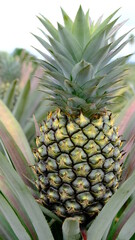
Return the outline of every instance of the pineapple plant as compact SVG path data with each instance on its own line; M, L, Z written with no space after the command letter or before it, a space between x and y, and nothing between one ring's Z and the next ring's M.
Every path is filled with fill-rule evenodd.
M20 49L16 48L12 54L9 54L5 52L0 52L0 99L1 99L6 103L8 98L10 98L10 104L9 108L13 111L15 106L17 102L22 89L24 88L27 83L28 80L33 78L33 76L37 70L38 66L37 67L36 57L24 49ZM36 85L31 87L36 89L37 83L33 84L34 82L32 79L32 83L31 85Z
M135 200L134 140L134 123L135 111L134 100L127 104L126 108L120 113L118 118L116 119L120 126L120 135L124 133L128 141L124 148L127 154L122 157L123 153L121 148L122 141L112 120L111 102L114 98L115 90L120 90L113 87L112 82L117 85L117 81L122 77L123 71L122 65L129 56L110 60L127 42L119 44L126 34L114 41L112 41L109 50L102 56L102 60L99 65L99 56L96 61L97 67L90 59L91 63L83 56L84 62L91 66L92 74L89 75L89 67L78 69L79 63L73 73L69 71L65 73L63 69L64 57L60 63L56 57L65 56L54 51L54 46L37 37L44 46L48 46L52 58L43 53L41 54L46 57L47 61L40 61L45 69L45 76L41 84L43 85L41 89L46 92L48 101L52 102L52 106L48 106L49 113L46 119L44 120L39 130L36 123L37 137L36 141L38 148L34 150L36 158L36 163L25 134L26 132L25 119L32 106L31 104L27 104L28 109L22 113L22 109L29 89L29 81L13 114L0 99L0 137L4 155L0 152L0 239L4 240L8 239L49 240L60 239L58 240L84 239L108 240L119 239L130 240L135 238L135 231L134 227L135 215L135 210L134 206ZM76 17L81 21L75 20L76 24L72 22L64 11L62 10L66 27L69 31L66 40L73 29L82 23L88 24L92 41L98 32L105 30L103 40L105 45L108 40L110 43L110 36L117 31L122 24L119 24L113 27L114 23L110 22L115 13L110 16L103 22L89 23L88 18L88 13L85 15L80 7ZM42 18L42 22L51 33L55 33L54 40L57 44L57 49L66 51L67 56L69 51L67 51L60 41L56 40L56 33L60 34L53 27L48 20ZM73 182L79 183L78 178L89 184L89 192L86 184L86 190L81 193L83 185L78 188ZM109 152L104 152L104 141L114 146ZM125 173L120 184L120 178L122 170L122 161L125 166ZM102 196L102 188L98 188L97 194L92 188L98 184L99 187L104 185ZM102 53L102 49L96 41L98 56ZM118 185L122 185L112 197L106 195L109 191L113 194L118 187ZM84 79L91 89L84 89L83 84ZM101 160L92 159L92 156L102 155ZM70 37L70 48L74 40L73 33ZM76 162L80 157L83 151L85 154L80 162ZM80 149L80 153L76 151L73 155L72 144L75 149ZM93 208L96 204L102 208L105 203L105 205L101 212L100 208ZM96 149L92 146L92 142L101 148ZM114 179L110 180L110 173L114 174ZM37 179L36 184L39 189L39 193L35 187L35 180ZM42 105L42 111L46 112L47 109ZM81 206L76 211L73 211L77 205ZM55 195L49 193L55 188ZM31 133L31 126L26 129ZM64 189L62 194L63 185L69 187ZM66 202L71 204L66 209ZM32 172L33 164L36 174ZM87 142L83 144L82 143L87 137ZM96 47L93 55L92 60L95 56ZM65 200L62 197L72 197ZM67 189L74 189L69 193ZM98 77L100 82L95 82ZM97 128L97 136L94 135ZM90 138L87 134L93 134ZM57 150L61 151L57 156ZM69 141L72 143L68 148ZM85 99L87 93L89 98ZM57 183L54 187L50 185ZM85 211L91 208L92 211ZM69 67L64 64L64 68ZM98 106L98 96L100 100ZM74 131L76 125L78 129ZM106 138L101 138L104 134ZM96 150L96 154L91 152ZM59 187L59 177L61 182ZM94 198L90 200L90 195ZM69 78L66 73L71 75ZM76 134L77 138L72 137ZM33 102L34 96L30 102ZM82 138L83 134L86 138ZM95 218L99 211L99 215ZM36 100L38 95L35 95ZM95 85L95 92L93 89ZM89 94L85 91L88 90ZM59 200L57 197L58 192ZM86 147L88 141L88 147Z
M111 110L111 105L117 95L117 91L124 87L122 81L125 72L123 66L129 56L114 58L117 53L127 44L129 40L123 41L127 34L122 35L116 41L113 37L124 23L116 24L118 18L112 20L117 11L116 11L103 21L98 20L96 24L90 20L88 11L85 15L80 5L80 7L73 22L63 9L64 26L58 23L58 30L42 15L38 18L51 35L44 34L48 40L47 41L38 36L34 35L44 47L48 51L49 55L38 50L45 59L40 61L41 66L45 69L44 77L41 82L41 90L47 94L46 99L50 101L50 111L47 117L40 125L36 141L37 148L34 149L34 154L36 159L36 163L34 168L38 178L36 185L40 193L39 201L46 207L52 211L62 219L69 217L77 217L82 225L91 221L101 210L118 188L121 179L122 167L121 161L124 154L122 147L123 141L118 133L118 129L114 124L113 114Z
M4 103L13 113L16 118L23 128L29 142L32 146L35 141L35 130L33 118L33 114L35 114L36 118L41 121L45 116L45 111L42 111L42 100L43 94L38 92L37 89L38 84L35 75L41 76L42 72L38 66L36 62L36 58L27 51L23 49L15 49L15 51L11 54L4 53L0 53L0 98ZM21 74L17 75L18 71ZM9 71L7 70L9 66Z
M14 107L18 97L20 93L20 91L18 81L20 79L21 73L21 66L19 62L11 55L13 54L9 54L5 52L0 52L0 100L1 98L4 102L7 97L7 96L13 87L14 86L14 96L11 101L10 106L11 110ZM12 84L13 86L11 86Z
M19 79L21 74L21 68L20 63L16 60L13 55L6 52L0 52L0 82L11 82L16 79Z

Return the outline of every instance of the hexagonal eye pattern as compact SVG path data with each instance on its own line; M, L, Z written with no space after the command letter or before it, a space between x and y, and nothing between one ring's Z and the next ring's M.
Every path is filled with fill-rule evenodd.
M118 137L117 128L114 127L111 119L111 115L105 115L101 116L95 115L94 119L89 119L82 114L77 118L73 120L59 111L56 112L49 115L47 121L43 123L40 129L41 134L36 141L38 148L34 153L36 157L35 171L38 177L36 184L40 192L40 199L45 204L59 216L63 218L70 216L78 216L83 223L89 214L90 218L98 213L116 190L118 188L122 170L119 160L121 159L122 153L120 149L122 143L120 137Z
M76 132L80 129L78 125L74 122L71 121L67 123L67 130L69 135L70 135Z
M61 182L61 180L58 174L59 173L49 173L47 177L48 177L48 180L51 186L56 187L60 186Z
M90 120L81 113L80 116L74 121L81 127L85 127L89 122L90 124Z
M48 157L45 164L47 171L54 172L57 170L57 165L55 160L49 157Z
M109 142L108 138L105 136L103 132L100 132L95 139L95 141L99 146L100 144L101 149L106 146Z
M101 152L101 150L99 146L100 145L98 145L93 141L95 140L90 140L84 147L85 152L89 155L87 156L92 156L93 155Z
M74 200L67 200L65 204L66 209L68 213L73 213L78 212L81 208L81 206Z
M81 132L83 131L80 131L76 133L71 136L71 139L76 146L81 146L81 147L88 141L86 136Z
M107 158L113 157L114 151L114 145L113 147L112 143L110 143L104 147L102 151Z
M116 178L113 172L108 172L110 173L105 174L104 179L105 184L108 188L109 187L113 186L114 183Z
M58 147L57 143L55 143L53 144L48 146L48 154L49 156L54 158L57 157L60 153L59 147Z
M62 152L69 153L74 147L74 146L70 139L68 138L59 142L59 147Z
M105 160L104 156L100 154L96 154L90 157L89 158L89 162L91 166L91 167L95 169L96 168L102 168L103 164L104 164Z
M77 176L82 176L86 177L90 171L90 167L87 162L83 162L85 163L80 163L73 166L73 169Z
M36 163L39 173L43 174L46 170L45 162L41 160L37 163Z
M48 180L48 178L42 175L39 176L40 187L44 190L46 189L49 183Z
M106 189L104 185L101 183L99 183L91 187L92 194L97 198L95 199L99 199L103 198L104 194L106 193Z
M94 169L96 170L92 170L90 174L88 176L89 182L90 180L91 185L96 185L94 184L99 183L103 181L104 176L104 172L100 169Z
M109 158L105 160L103 168L104 168L105 172L108 172L113 171L114 167L114 160L111 158Z
M55 130L58 128L59 124L59 122L57 118L54 118L52 122L52 129Z
M102 199L102 201L105 205L106 204L112 195L112 192L108 189Z
M59 189L59 192L61 200L64 201L68 199L72 199L73 198L75 193L72 187L68 184L65 183L63 184L62 185Z
M54 203L58 201L59 199L59 195L56 189L52 188L51 186L47 192L47 199L48 199L50 203Z
M90 185L86 178L78 177L77 177L75 181L74 180L72 184L77 193L85 191L89 191L90 187Z
M54 137L54 131L50 130L49 132L44 135L44 141L46 145L48 145L52 143L53 143L55 138Z
M59 169L64 168L71 168L72 166L72 161L69 156L68 154L63 154L65 153L62 154L58 157L57 157L56 161L59 167Z
M74 164L83 162L87 160L87 156L85 152L83 151L84 150L78 147L75 147L75 148L70 154L72 160Z
M87 136L89 138L95 138L96 136L99 132L99 131L96 127L91 124L89 124L89 125L84 128L83 127L83 131Z
M65 128L66 127L60 127L62 128L58 128L55 133L56 140L59 141L65 139L67 136L68 138L67 132Z
M92 204L94 200L94 197L88 192L82 192L84 193L77 194L77 199L78 201L84 208Z
M59 175L63 182L70 183L75 179L75 175L73 171L70 169L62 169L59 171Z
M58 215L60 217L66 217L66 210L63 206L55 205L53 207L54 213Z
M100 212L103 207L104 206L100 203L93 203L91 206L87 207L85 211L86 211L87 214L91 217L94 215L96 215Z
M47 150L45 145L42 145L42 146L38 148L38 153L40 154L41 158L41 159L45 157L46 155L47 157Z
M103 122L104 124L103 119L104 118L100 117L97 119L93 119L92 124L99 129L103 129Z

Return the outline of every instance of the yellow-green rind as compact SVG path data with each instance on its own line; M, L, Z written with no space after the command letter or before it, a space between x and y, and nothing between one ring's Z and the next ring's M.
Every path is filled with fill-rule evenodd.
M121 147L123 143L118 135L118 129L114 125L111 112L107 112L102 115L93 115L90 119L86 117L81 113L76 119L67 116L59 110L52 113L50 113L47 118L40 127L40 136L36 138L37 149L35 152L36 162L35 169L38 176L38 180L36 184L40 192L40 201L53 211L60 217L65 218L71 216L79 216L81 223L95 217L119 186L119 182L121 177L122 168L120 162L122 155Z

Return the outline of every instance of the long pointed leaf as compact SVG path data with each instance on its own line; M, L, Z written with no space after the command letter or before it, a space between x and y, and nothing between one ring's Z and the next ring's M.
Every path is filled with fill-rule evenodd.
M38 18L48 31L53 37L54 38L58 40L59 42L59 39L58 32L48 19L46 19L42 14L40 18L39 16Z
M25 108L26 104L27 106L27 101L30 90L30 80L28 80L20 95L16 104L13 111L13 114L18 121L20 121L22 116L23 116L23 112Z
M21 220L23 223L24 221L25 226L27 226L28 230L31 234L31 237L32 235L33 239L36 239L37 237L37 235L26 211L25 212L25 208L23 207L19 198L18 195L15 194L12 190L8 183L8 182L5 177L1 176L0 177L0 189L4 196L12 206L14 209L14 210Z
M12 109L13 105L13 101L15 92L15 89L17 81L16 80L11 83L9 88L5 94L4 99L5 100L3 100L6 105L7 105L9 109Z
M28 163L20 149L18 147L11 135L8 132L0 120L0 138L1 138L8 153L13 163L13 164L17 171L20 175L26 184L27 184L33 188L34 188L33 183L32 185L31 181L34 181L36 178L31 168L28 164Z
M7 181L9 186L14 193L19 199L21 203L28 215L31 221L39 239L43 240L46 236L46 239L50 240L54 240L48 225L45 218L42 213L38 205L30 193L26 186L23 182L22 180L16 172L9 164L5 159L1 153L0 154L0 175L6 178Z
M62 70L64 75L65 75L66 78L70 78L70 74L72 70L73 66L73 65L68 59L63 56L59 54L54 54L54 56L56 60L61 68L61 70Z
M134 185L135 179L135 170L134 173L128 179L120 188L111 198L107 204L105 206L92 224L88 231L88 240L94 239L99 240L101 240L102 237L107 228L112 221L116 214L122 206L127 200L135 190L135 183ZM104 218L104 222L103 220ZM98 228L98 232L97 230Z
M62 44L54 39L50 38L49 39L49 40L53 48L56 53L62 55L67 58L69 59L67 60L69 60L73 63L75 63L75 61L74 61L72 56Z
M31 240L30 236L27 233L25 229L21 223L13 210L8 203L0 193L0 211L2 211L2 212L9 224L12 228L14 232L18 238L20 240Z
M86 83L85 82L89 81L92 77L93 73L93 66L87 62L83 60L79 62L73 67L71 75L72 75L72 81L82 85Z
M11 240L15 239L13 240L18 240L17 236L16 236L8 222L0 210L0 238L1 240L5 239L7 240Z
M27 160L28 163L32 165L34 164L34 160L33 155L32 153L29 145L25 135L21 127L17 121L11 113L4 103L0 100L0 120L6 129L12 137L13 138L15 142L21 150L23 154Z
M71 32L73 23L72 21L65 11L61 8L62 15L63 17L64 23L68 30L69 29Z
M74 60L78 62L80 60L81 56L82 50L79 44L73 35L66 29L59 24L58 27L60 39L61 42L70 53L73 56Z
M81 46L84 47L88 41L90 36L89 30L86 20L84 13L81 6L80 7L75 18L75 20L73 24L72 32Z
M107 16L107 20L106 18L101 24L100 27L96 30L94 34L97 34L97 32L101 31L105 28L104 27L108 26L107 25L110 21L115 15L119 10L121 8L118 9L112 13L108 18Z
M123 227L128 220L131 216L134 212L135 214L135 198L133 195L133 199L129 201L132 201L127 204L126 203L122 210L119 211L123 211L122 212L120 216L119 215L118 216L119 212L116 217L118 219L116 223L114 225L112 222L112 225L109 232L108 237L108 238L113 240L117 239L118 236ZM116 220L114 218L114 221L113 222Z
M32 34L42 45L48 52L51 52L52 50L52 48L45 40L38 36L34 34Z
M135 213L133 213L131 217L129 219L125 224L119 234L117 239L119 240L123 240L127 239L125 240L130 240L132 236L135 232Z

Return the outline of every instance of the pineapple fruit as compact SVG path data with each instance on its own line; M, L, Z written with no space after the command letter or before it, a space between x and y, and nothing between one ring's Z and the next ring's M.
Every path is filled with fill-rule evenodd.
M112 20L117 11L112 14L102 22L99 20L94 24L89 18L89 11L85 14L80 6L74 21L62 10L65 26L58 24L58 31L44 16L38 17L45 28L49 31L50 35L46 35L50 43L37 36L36 37L49 53L48 55L38 50L46 59L40 61L41 65L45 68L45 73L44 78L41 83L41 88L47 95L46 99L50 101L50 111L47 117L40 126L40 133L37 137L36 142L37 148L33 151L36 159L35 170L38 178L36 185L40 193L40 200L47 208L51 210L63 219L67 217L78 217L80 222L83 224L90 221L95 217L118 188L121 177L122 169L120 161L123 155L121 138L118 134L118 128L114 125L113 116L111 110L111 104L121 86L115 87L122 79L124 73L123 66L128 56L121 57L116 59L112 59L124 46L127 42L121 43L126 34L114 40L113 36L123 24L114 25L118 19Z

